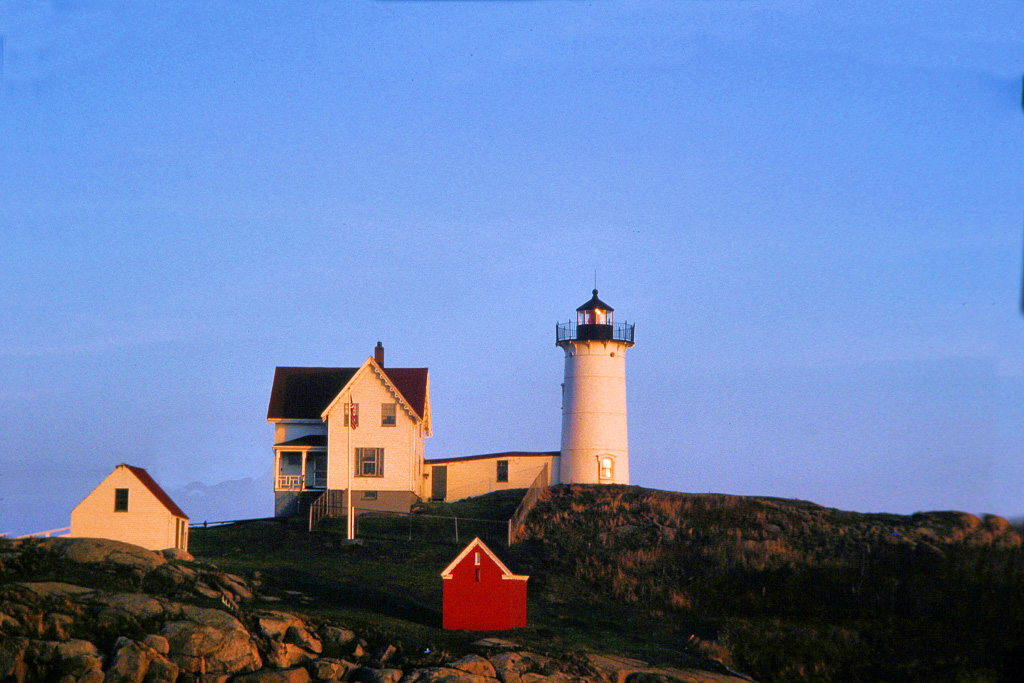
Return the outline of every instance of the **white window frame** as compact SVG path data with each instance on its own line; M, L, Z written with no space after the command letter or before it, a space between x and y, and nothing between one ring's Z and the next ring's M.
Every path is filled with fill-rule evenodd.
M361 447L356 449L355 458L356 471L354 476L359 477L384 477L384 448L379 448Z
M381 403L381 427L393 427L397 425L397 403Z

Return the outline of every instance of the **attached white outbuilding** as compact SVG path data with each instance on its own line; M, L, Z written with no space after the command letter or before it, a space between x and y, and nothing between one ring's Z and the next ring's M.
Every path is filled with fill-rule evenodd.
M179 548L187 551L189 519L185 514L152 478L145 469L121 464L72 510L69 536L112 539L127 542L153 550Z

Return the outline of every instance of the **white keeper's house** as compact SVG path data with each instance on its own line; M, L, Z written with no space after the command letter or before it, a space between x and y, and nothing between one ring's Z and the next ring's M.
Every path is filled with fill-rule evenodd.
M381 342L359 367L277 367L266 418L274 427L275 516L304 515L315 500L326 495L333 505L347 506L348 491L353 492L352 503L355 508L406 511L421 500L457 500L497 490L526 488L539 479L544 483L629 483L624 351L633 345L633 324L613 322L613 309L600 300L595 289L592 299L578 308L576 321L556 325L556 343L565 353L565 375L562 387L562 450L545 452L507 452L425 460L424 440L432 434L428 368L387 368Z

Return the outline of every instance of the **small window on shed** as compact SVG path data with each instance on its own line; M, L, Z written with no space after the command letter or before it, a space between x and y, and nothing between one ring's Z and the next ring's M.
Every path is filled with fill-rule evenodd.
M378 496L378 492L376 490L372 491L362 491L362 500L376 500Z
M129 488L117 488L115 491L115 503L114 510L115 512L124 511L128 511Z
M496 481L499 482L508 482L508 460L498 460L497 462Z

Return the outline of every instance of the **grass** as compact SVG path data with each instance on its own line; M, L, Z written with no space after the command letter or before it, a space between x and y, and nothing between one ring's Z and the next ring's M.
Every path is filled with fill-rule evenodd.
M844 512L802 501L712 494L692 495L618 486L559 486L530 513L524 541L506 550L499 525L481 524L486 541L514 572L529 574L529 626L510 635L528 647L553 654L575 651L616 652L661 664L700 665L707 655L763 681L997 681L1024 667L1024 555L1019 534L999 518L952 512L921 513L909 516ZM364 545L345 545L343 528L330 522L310 536L300 522L264 522L192 532L192 552L230 571L261 574L269 593L288 608L335 618L361 630L405 643L407 648L460 651L481 635L440 630L441 581L439 573L471 538L467 518L508 520L522 491L499 493L450 504L428 504L421 509L432 517L364 519ZM455 515L461 518L459 542L453 536Z

